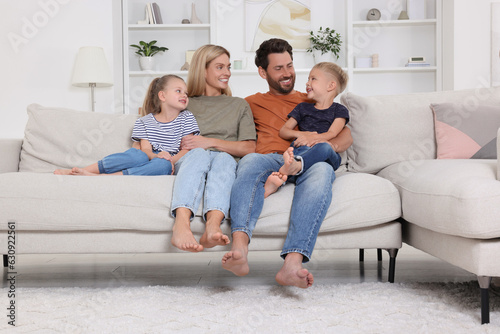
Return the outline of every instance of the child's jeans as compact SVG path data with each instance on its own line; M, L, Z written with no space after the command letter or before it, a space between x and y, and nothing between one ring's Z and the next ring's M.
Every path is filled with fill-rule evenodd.
M124 175L168 175L172 174L172 165L170 161L162 158L153 158L150 161L146 153L138 149L131 148L123 153L117 153L109 155L98 161L98 166L100 174L110 174L122 171ZM154 151L154 153L158 153L158 151Z
M336 152L335 152L330 144L324 142L322 143L318 143L311 147L307 146L294 147L293 143L291 144L294 149L294 155L296 159L302 160L303 168L301 174L308 170L311 166L317 162L326 162L332 166L336 171L340 165L341 159L340 155Z

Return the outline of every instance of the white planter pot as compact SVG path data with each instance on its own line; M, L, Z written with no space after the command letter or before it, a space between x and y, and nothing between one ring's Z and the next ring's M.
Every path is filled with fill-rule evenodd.
M139 60L141 70L145 71L150 70L152 70L154 66L154 61L153 57L140 57Z
M314 50L313 53L314 60L316 64L322 62L334 62L334 58L332 54L330 53L321 54L321 51Z

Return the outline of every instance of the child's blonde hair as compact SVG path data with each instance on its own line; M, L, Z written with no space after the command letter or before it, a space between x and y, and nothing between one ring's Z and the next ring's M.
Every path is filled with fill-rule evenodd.
M191 61L187 79L188 95L190 97L203 95L206 87L206 69L213 60L223 54L225 54L230 58L230 52L221 46L208 44L197 49L194 54ZM225 90L224 88L221 93L228 96L232 96L231 90L228 86Z
M313 67L313 69L318 69L334 76L334 77L337 82L337 90L336 94L338 95L344 91L347 85L349 79L348 75L341 67L334 63L330 62L320 62Z
M140 111L140 116L144 116L151 113L156 114L161 112L161 102L159 98L158 93L164 89L167 85L169 81L175 78L184 81L182 78L176 75L169 74L164 76L153 79L149 86L143 105Z

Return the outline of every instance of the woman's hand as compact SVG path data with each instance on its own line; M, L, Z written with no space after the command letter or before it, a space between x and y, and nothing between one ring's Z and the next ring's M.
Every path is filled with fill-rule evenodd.
M209 149L208 148L212 147L210 143L212 139L199 135L194 136L196 135L189 134L191 135L184 136L181 140L181 149L185 150L189 150L197 148Z
M171 161L172 159L172 155L171 157L170 153L163 151L162 151L157 154L158 159L159 158L160 158Z

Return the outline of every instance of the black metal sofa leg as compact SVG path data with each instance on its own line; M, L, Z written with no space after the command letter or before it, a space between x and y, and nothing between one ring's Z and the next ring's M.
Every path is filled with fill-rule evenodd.
M481 324L486 324L490 322L489 301L489 288L491 281L491 277L485 276L479 276L477 277L481 292Z
M398 251L398 249L387 249L388 252L390 257L389 267L389 271L388 280L390 283L394 283L395 277L395 272L396 258Z

